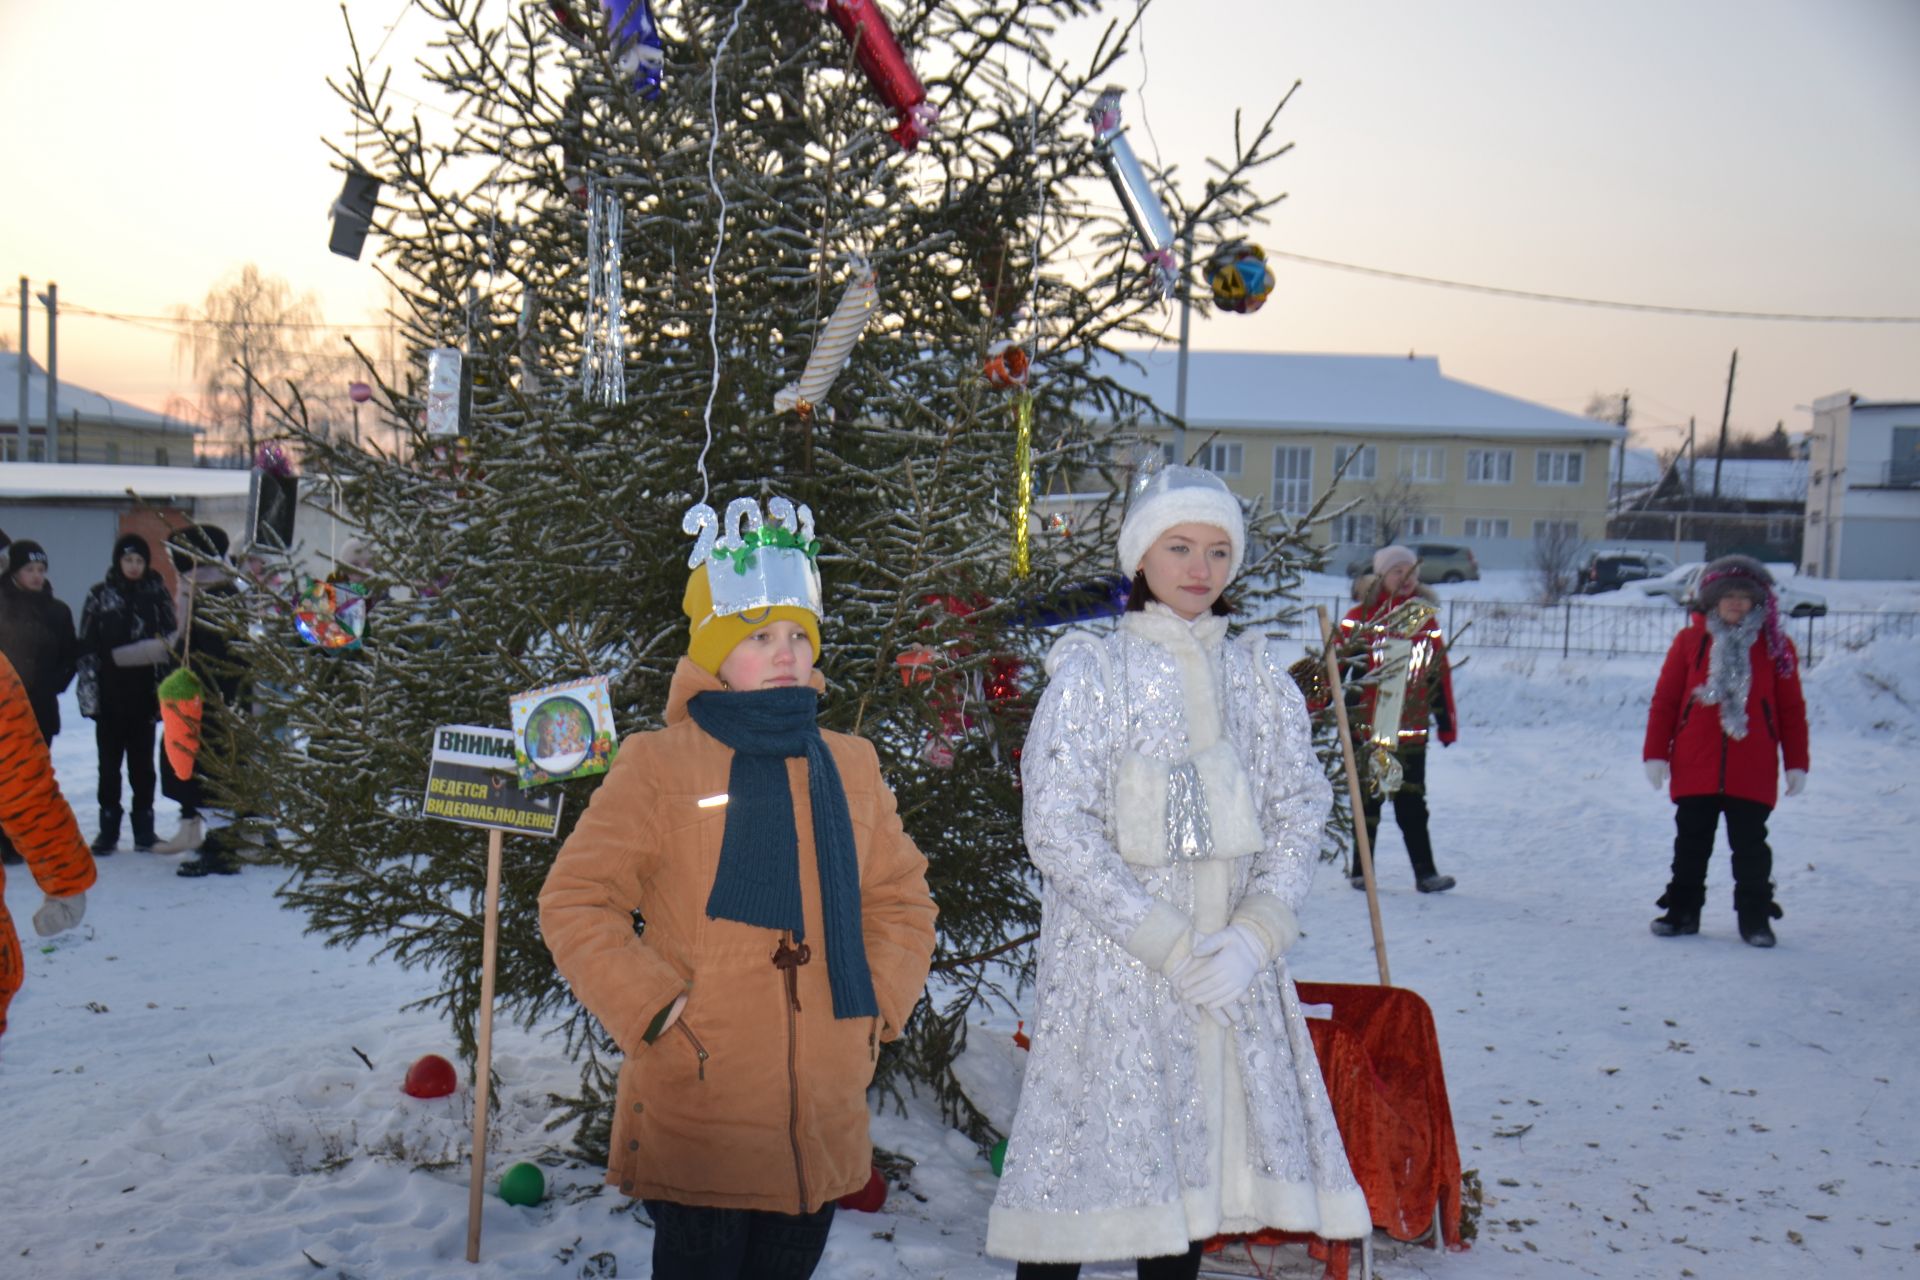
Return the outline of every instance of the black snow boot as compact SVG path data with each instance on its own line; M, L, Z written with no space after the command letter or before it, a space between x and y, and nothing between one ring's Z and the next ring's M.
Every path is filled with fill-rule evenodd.
M151 852L158 841L155 828L155 815L152 809L134 809L131 814L131 820L134 850L138 852Z
M1784 911L1772 898L1772 885L1767 885L1751 891L1742 886L1735 887L1735 902L1739 933L1743 941L1755 947L1773 948L1777 941L1771 927L1771 920L1783 918Z
M91 851L96 857L110 855L117 849L120 838L123 812L119 807L102 807L99 811L99 832L91 844Z
M1667 937L1697 934L1705 895L1703 887L1685 888L1671 884L1656 905L1666 909L1666 914L1651 921L1650 930L1656 936Z
M176 870L176 874L182 877L195 878L211 875L235 875L240 873L242 866L231 851L230 840L224 828L210 833L199 849L197 859L182 863Z

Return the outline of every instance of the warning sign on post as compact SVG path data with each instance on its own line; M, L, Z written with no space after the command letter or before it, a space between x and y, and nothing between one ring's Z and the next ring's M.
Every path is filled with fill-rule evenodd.
M557 834L564 795L556 788L532 794L522 791L517 781L513 734L508 731L476 726L455 725L436 728L424 807L426 816L460 824L549 838Z

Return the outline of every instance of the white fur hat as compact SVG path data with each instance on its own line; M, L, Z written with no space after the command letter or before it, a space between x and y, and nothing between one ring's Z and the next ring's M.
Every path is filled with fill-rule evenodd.
M1121 571L1130 577L1138 571L1143 556L1166 530L1188 522L1222 528L1232 543L1232 569L1238 572L1245 548L1245 521L1240 501L1216 475L1198 468L1178 464L1160 467L1136 482L1119 535L1118 556Z

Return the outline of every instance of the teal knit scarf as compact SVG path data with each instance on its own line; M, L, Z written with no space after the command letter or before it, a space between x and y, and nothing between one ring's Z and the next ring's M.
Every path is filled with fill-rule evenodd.
M826 938L824 949L836 1018L876 1017L877 1007L863 941L859 873L851 819L840 775L817 725L818 695L812 688L781 688L748 692L703 692L688 700L688 712L701 729L735 751L730 772L727 811L717 874L707 907L709 917L791 932L796 942L804 939L796 825L784 760L805 756Z

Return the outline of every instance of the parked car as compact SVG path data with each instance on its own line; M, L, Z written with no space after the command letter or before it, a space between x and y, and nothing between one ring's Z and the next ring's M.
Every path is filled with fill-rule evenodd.
M1693 562L1680 566L1660 577L1639 582L1640 589L1649 596L1666 598L1683 607L1696 608L1695 589L1706 564ZM1825 598L1795 585L1790 581L1776 582L1775 593L1780 612L1791 617L1823 616L1829 611Z
M1419 578L1422 583L1455 583L1480 579L1480 572L1472 549L1461 545L1421 542L1406 544L1419 559ZM1371 554L1351 560L1347 566L1348 577L1354 577L1371 571Z
M1594 594L1618 589L1626 583L1659 577L1672 571L1674 566L1670 557L1657 552L1617 549L1597 549L1588 555L1580 569L1578 591L1583 594Z

